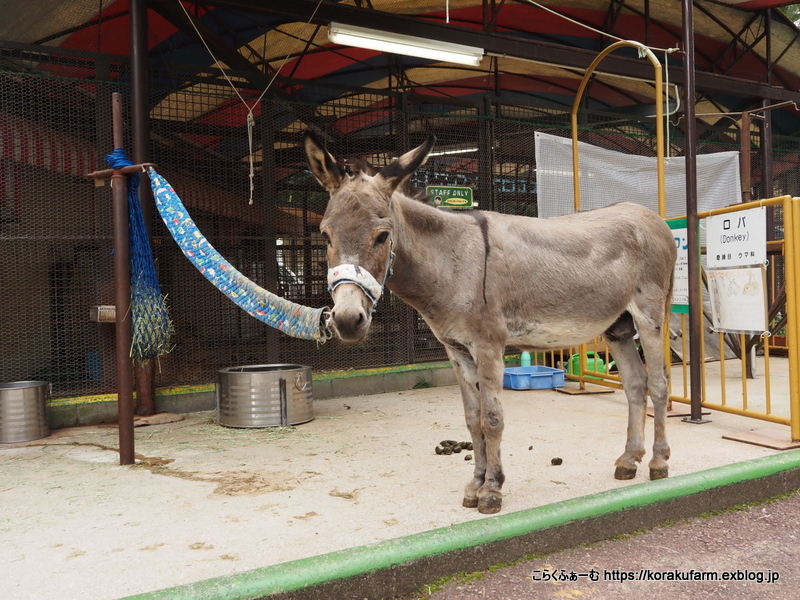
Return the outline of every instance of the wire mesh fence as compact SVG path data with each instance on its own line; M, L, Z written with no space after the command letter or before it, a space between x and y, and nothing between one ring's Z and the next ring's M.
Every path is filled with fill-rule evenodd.
M151 160L175 188L204 236L231 264L262 287L305 306L318 307L328 305L326 249L318 230L328 196L306 168L301 146L302 130L312 126L347 169L359 158L380 169L433 133L438 137L434 153L410 182L417 187L450 185L471 188L479 208L537 217L535 131L569 136L569 110L515 105L490 96L465 101L363 89L344 91L304 81L304 101L292 99L290 81L256 104L260 89L245 77L233 78L239 93L252 108L252 127L248 127L248 108L217 72L173 64L153 66L150 94ZM0 298L0 380L50 380L56 397L111 393L115 391L114 324L90 319L92 307L114 305L113 245L110 188L96 186L85 174L106 166L102 160L112 149L110 95L115 90L129 97L127 62L120 57L0 44ZM415 312L388 292L381 300L367 341L352 346L333 339L322 345L289 337L248 316L218 291L186 260L151 207L143 207L150 226L157 271L175 329L174 350L158 359L157 386L211 383L218 369L242 364L297 363L319 371L403 364L446 359L443 348ZM585 121L580 140L619 151L655 155L654 123L599 115ZM774 140L774 180L781 193L800 194L798 140ZM719 131L702 131L701 153L738 148L738 141ZM673 131L669 152L680 156L684 144L679 127ZM753 136L754 173L761 173L757 135ZM760 178L754 174L754 197L760 192ZM772 226L782 227L779 213Z

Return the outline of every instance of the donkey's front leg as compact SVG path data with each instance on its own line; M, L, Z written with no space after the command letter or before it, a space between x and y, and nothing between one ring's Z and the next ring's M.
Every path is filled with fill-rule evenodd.
M473 478L465 487L463 502L463 507L474 508L478 507L478 490L485 484L486 462L486 452L484 439L481 427L481 405L477 369L473 358L464 347L447 345L446 349L454 369L461 392L464 409L466 424L472 439L475 464Z
M475 349L480 401L480 426L485 446L485 457L486 463L484 484L478 491L478 511L484 514L492 514L500 511L502 504L502 495L501 491L505 478L502 467L501 456L501 440L504 427L503 412L500 397L502 389L503 367L503 346L497 349L487 348Z

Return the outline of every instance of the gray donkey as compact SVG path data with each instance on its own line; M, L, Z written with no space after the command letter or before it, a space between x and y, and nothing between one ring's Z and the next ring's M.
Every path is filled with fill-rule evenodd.
M374 175L361 169L352 176L344 172L311 131L304 132L304 148L311 171L331 196L320 229L327 245L328 281L334 303L330 321L342 341L362 341L370 328L372 312L385 286L422 315L448 354L457 375L475 455L474 476L465 489L463 506L488 514L500 511L504 479L500 446L504 423L500 398L503 385L504 354L507 344L526 351L546 351L573 347L603 335L616 362L630 408L625 452L616 460L615 478L632 479L645 453L644 436L648 390L655 408L653 456L649 464L651 479L667 478L669 451L665 430L668 387L663 334L670 303L676 247L671 231L658 215L639 205L627 202L556 218L542 219L478 211L448 211L434 208L421 199L407 196L402 184L425 161L434 144L433 136ZM649 370L643 364L633 339L637 331Z

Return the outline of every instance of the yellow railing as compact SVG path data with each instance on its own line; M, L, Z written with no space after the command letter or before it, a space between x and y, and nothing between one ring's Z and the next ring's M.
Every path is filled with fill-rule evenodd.
M586 87L600 62L610 53L622 47L632 47L637 49L640 55L646 57L654 68L654 95L656 111L655 121L656 125L657 181L658 211L663 219L666 215L665 172L664 163L664 115L662 66L657 58L650 48L639 42L628 40L620 40L610 45L599 53L586 70L577 90L571 111L572 154L574 206L576 212L581 209L578 133L578 114L580 106ZM580 373L586 372L587 366L584 361L587 352L586 346L582 345L579 350L578 355L580 359ZM580 386L584 387L584 380L580 379Z
M748 378L745 359L725 357L727 344L723 333L717 333L719 353L706 347L706 331L700 331L701 356L706 357L701 365L702 407L789 426L792 440L800 440L800 358L797 345L800 340L797 287L800 282L800 198L782 197L736 205L699 214L700 221L713 215L736 212L762 206L779 206L783 208L784 231L784 278L786 293L786 351L776 355L769 335L763 336L758 345L759 352L755 360L756 378ZM567 380L609 388L621 388L620 378L609 367L613 362L613 357L601 339L578 348L537 355L539 360L566 370ZM680 325L670 327L664 342L671 347L667 355L671 372L670 401L687 404L691 402L689 373L692 366L688 362L690 339L686 314L673 313L673 324L677 319ZM741 333L738 340L742 356L746 346L747 336ZM703 311L702 305L691 309Z
M739 399L729 391L726 352L726 341L723 334L719 334L719 374L709 372L707 359L701 365L701 395L703 407L790 426L792 440L800 440L800 357L798 351L800 340L800 321L797 309L797 286L800 281L800 198L782 197L740 204L699 214L699 220L715 215L764 206L781 206L783 210L786 307L786 359L773 359L770 352L771 344L768 334L762 342L763 356L759 361L763 369L763 396L755 391L755 380L747 377L745 358L746 336L740 335L739 340L741 370ZM599 54L587 69L576 93L571 112L574 204L576 212L581 209L578 149L578 112L585 89L597 66L608 54L621 47L634 47L652 63L654 70L654 84L659 215L664 218L666 214L664 174L664 130L662 66L650 49L638 42L622 40L610 45ZM585 344L576 349L539 354L538 359L553 366L559 366L567 371L566 378L578 382L582 390L589 383L612 388L621 388L621 379L607 368L613 359L602 341L596 341L590 348ZM665 354L671 370L670 401L691 404L689 377L691 366L688 362L690 340L686 315L680 313L680 326L676 332L671 326L665 333ZM788 389L776 391L779 371L787 373ZM706 357L705 332L700 331L701 356ZM673 346L678 344L680 361L672 365ZM719 378L718 389L712 390L708 381ZM676 392L674 388L676 377L681 381L681 392ZM756 394L761 405L759 409L754 408ZM691 310L703 311L703 306L692 306ZM590 368L590 351L594 360L594 369ZM602 364L599 357L606 357Z

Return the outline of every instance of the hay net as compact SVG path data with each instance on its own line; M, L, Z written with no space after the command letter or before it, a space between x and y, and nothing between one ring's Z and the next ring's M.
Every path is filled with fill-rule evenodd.
M131 298L132 345L130 351L131 358L141 362L149 360L169 352L172 348L173 325L169 317L166 299L160 289L148 233L146 229L138 197L140 178L138 172L128 176L129 251ZM105 161L115 170L132 164L122 148L118 148L105 157Z
M248 314L292 337L323 342L331 337L330 331L323 321L326 308L314 309L297 304L274 294L256 284L241 273L219 254L198 229L179 197L168 182L150 166L147 171L150 179L156 205L163 220L173 238L190 261L212 284Z

